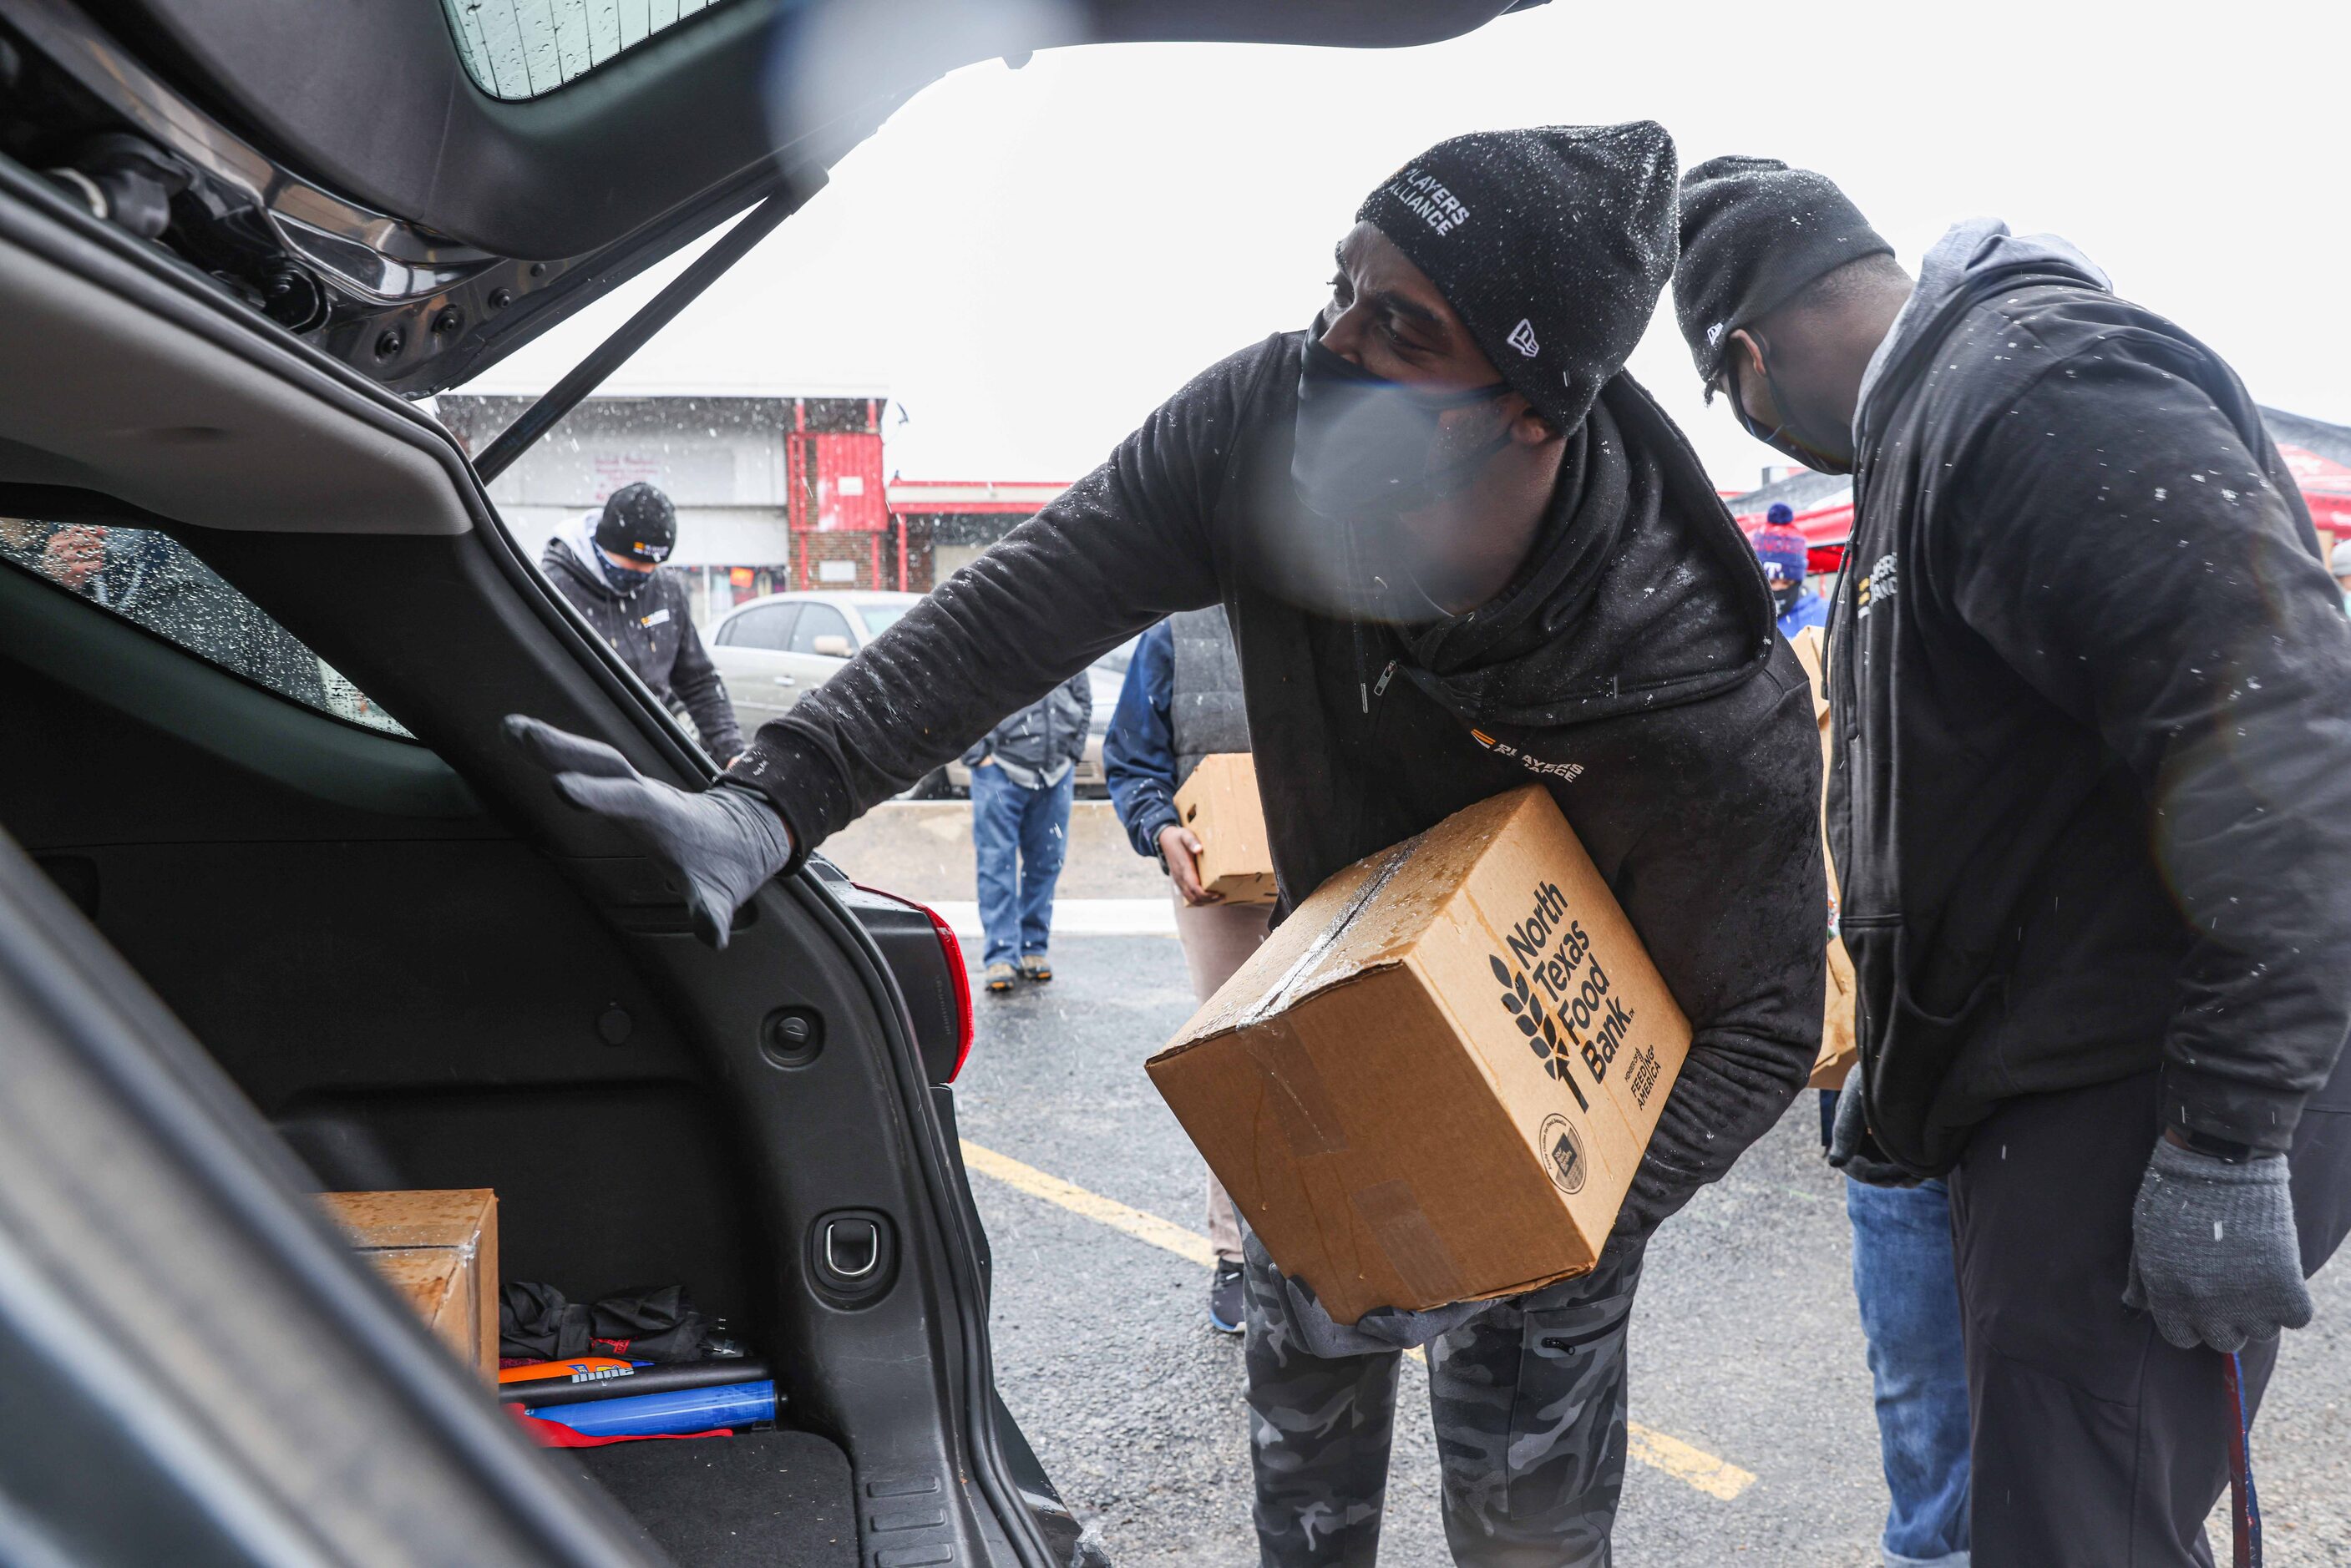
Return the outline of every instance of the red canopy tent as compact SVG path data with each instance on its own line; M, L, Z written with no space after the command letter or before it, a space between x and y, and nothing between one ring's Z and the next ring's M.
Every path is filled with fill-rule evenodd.
M2264 422L2302 493L2325 552L2351 535L2351 429L2274 410L2263 409ZM1764 524L1770 505L1783 502L1791 506L1793 523L1810 545L1810 569L1814 575L1840 570L1854 516L1849 480L1802 471L1726 502L1742 530L1750 535Z

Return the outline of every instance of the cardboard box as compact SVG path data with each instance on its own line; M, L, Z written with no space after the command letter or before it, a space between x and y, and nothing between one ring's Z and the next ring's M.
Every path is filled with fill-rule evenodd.
M1827 978L1822 1044L1808 1083L1813 1088L1840 1088L1857 1058L1856 978L1849 954L1835 929L1839 895L1837 873L1827 846L1824 814L1826 773L1834 756L1825 678L1826 649L1820 628L1804 628L1791 643L1812 684L1823 760L1823 848L1829 886L1831 916L1827 946Z
M1231 903L1271 903L1279 892L1251 754L1218 753L1205 757L1174 797L1181 822L1202 841L1199 870L1203 887Z
M321 1193L319 1201L355 1247L410 1303L420 1317L459 1357L495 1382L499 1356L496 1199L491 1189Z
M1147 1066L1154 1082L1279 1264L1311 1285L1335 1320L1349 1324L1376 1305L1418 1309L1529 1290L1593 1268L1687 1052L1689 1026L1547 790L1534 784L1468 808L1421 836L1338 873L1294 912Z

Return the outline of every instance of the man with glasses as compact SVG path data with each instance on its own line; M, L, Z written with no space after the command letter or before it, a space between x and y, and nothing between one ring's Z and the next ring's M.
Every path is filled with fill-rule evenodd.
M2338 1069L2351 1004L2351 637L2297 488L2242 384L2212 350L2155 313L2123 300L2074 246L1982 218L1955 225L1928 254L1915 284L1834 183L1766 158L1708 161L1684 179L1677 315L1701 378L1754 435L1819 471L1854 475L1855 525L1828 639L1834 746L1827 818L1860 1003L1860 1061L1838 1102L1831 1158L1865 1184L1948 1183L1970 1405L1972 1551L1989 1563L2209 1564L2202 1523L2228 1477L2238 1364L2248 1410L2258 1406L2283 1329L2312 1316L2305 1283L2351 1226L2351 1074Z

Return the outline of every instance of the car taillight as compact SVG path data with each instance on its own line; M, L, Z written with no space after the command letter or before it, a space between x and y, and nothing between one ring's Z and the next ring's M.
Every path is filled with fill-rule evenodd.
M944 918L929 906L917 904L928 917L942 950L954 990L957 1023L957 1049L954 1065L946 1081L955 1082L967 1060L975 1035L974 1004L969 977L957 937Z

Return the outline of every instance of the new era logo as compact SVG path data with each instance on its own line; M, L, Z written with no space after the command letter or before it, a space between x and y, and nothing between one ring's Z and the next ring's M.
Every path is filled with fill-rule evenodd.
M1541 351L1530 320L1522 318L1512 330L1506 340L1509 345L1525 357L1533 358Z

